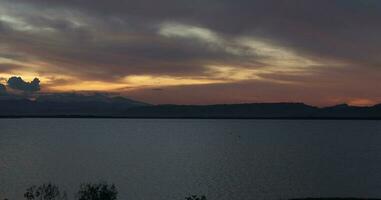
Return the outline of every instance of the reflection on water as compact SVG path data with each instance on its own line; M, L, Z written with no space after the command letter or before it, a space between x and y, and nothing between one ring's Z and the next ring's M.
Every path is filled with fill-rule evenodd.
M21 199L24 191L30 185L53 181L71 194L82 182L95 182L102 180L115 183L118 187L120 199L153 199L158 200L181 199L190 194L204 194L210 199L228 200L233 199L249 200L254 199L272 199L313 196L336 196L381 197L381 123L377 121L313 121L261 120L226 120L104 119L1 119L0 128L0 198Z

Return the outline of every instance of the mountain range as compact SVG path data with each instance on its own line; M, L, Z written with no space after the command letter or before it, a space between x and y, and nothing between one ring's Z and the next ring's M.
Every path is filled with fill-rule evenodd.
M370 119L381 119L381 104L367 107L350 106L345 104L327 107L317 107L308 105L301 103L261 103L239 104L203 105L154 105L129 99L121 96L112 96L101 94L86 94L67 93L63 94L52 94L40 95L35 98L27 98L20 96L0 96L0 117L110 117L133 118L223 118L240 119L247 118L270 119Z

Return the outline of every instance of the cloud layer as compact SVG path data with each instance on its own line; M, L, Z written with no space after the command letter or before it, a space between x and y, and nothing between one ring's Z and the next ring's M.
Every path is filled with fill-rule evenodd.
M379 54L381 50L381 28L379 24L381 17L381 1L363 1L341 0L328 1L224 0L196 1L174 0L161 0L160 2L148 0L0 0L0 77L19 75L29 81L38 76L46 85L43 90L54 91L92 90L120 92L153 103L211 103L265 101L303 101L320 105L331 104L335 102L381 102L381 92L376 87L381 77L381 60ZM221 90L230 90L237 95L232 99ZM186 99L179 99L179 94L190 97ZM26 90L37 89L29 85Z

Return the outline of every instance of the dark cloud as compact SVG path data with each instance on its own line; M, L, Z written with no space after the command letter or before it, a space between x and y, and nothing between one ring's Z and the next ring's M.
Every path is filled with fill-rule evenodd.
M62 40L58 38L47 40L47 38L36 35L32 35L29 33L16 32L6 37L0 37L0 41L9 44L9 48L13 51L21 52L32 55L52 64L69 73L88 79L108 80L111 78L116 79L133 74L154 74L177 75L196 75L203 73L204 69L203 65L207 63L222 63L225 65L243 60L244 56L231 55L223 49L211 49L204 45L184 40L173 40L159 37L156 33L132 33L124 35L127 39L118 41L110 41L108 37L94 40L80 40L81 36L74 36L71 38L66 32L62 33L62 37L73 39L71 40ZM96 33L87 32L89 38L95 37ZM132 40L128 39L130 36Z
M4 64L0 63L0 73L4 73L11 72L15 70L24 69L25 67L19 65L11 64Z
M21 91L26 92L35 92L40 91L40 80L37 78L36 77L33 81L29 82L24 81L21 77L12 77L8 79L7 83L8 87L12 89Z
M193 1L163 0L158 4L150 0L71 0L67 1L53 0L35 0L31 1L20 0L16 1L30 6L30 12L22 11L18 17L23 19L27 24L43 29L55 30L55 34L47 38L45 34L18 33L3 37L5 42L18 51L23 51L61 67L85 76L104 79L132 74L160 74L199 73L204 70L202 66L206 63L234 63L238 60L247 61L246 57L228 55L223 49L212 50L198 43L164 39L156 34L158 24L168 21L194 25L204 27L229 37L245 35L261 37L281 44L310 57L351 62L367 67L381 64L378 54L381 44L381 40L378 36L381 32L378 24L381 19L381 1L320 1L310 2L297 0L290 2L270 0L263 1L243 0L234 1L230 0ZM60 13L64 9L69 9L78 14L67 15ZM82 20L87 23L81 27L76 20Z
M39 73L43 72L50 75L63 74L82 80L97 80L115 82L122 81L127 75L164 75L181 77L208 76L206 65L219 65L257 69L267 65L263 60L264 55L248 54L246 49L233 43L241 37L246 36L269 42L279 48L286 48L299 56L323 63L317 68L309 68L303 73L288 72L279 65L273 74L267 72L257 75L262 79L287 82L310 84L316 94L325 86L335 89L337 84L350 95L365 95L360 90L368 92L366 84L377 82L381 67L381 36L381 1L373 0L360 1L350 0L314 1L296 0L292 1L270 0L163 0L157 1L143 0L5 0L0 3L0 11L5 15L0 22L0 41L7 49L0 49L0 58L29 63L48 63L49 67L35 70ZM188 39L184 37L184 30L173 37L167 37L159 34L161 25L166 23L180 24L189 26ZM0 72L8 72L16 69L6 63L0 65ZM231 83L239 88L250 90L249 84ZM322 84L322 87L315 87L316 80L327 80L329 84ZM356 88L356 92L348 91L349 87ZM359 73L364 81L355 78ZM334 64L340 63L340 71ZM218 87L208 87L208 91ZM219 39L209 38L216 35ZM277 70L286 72L278 73Z
M5 85L1 84L0 85L0 95L6 94L7 93Z

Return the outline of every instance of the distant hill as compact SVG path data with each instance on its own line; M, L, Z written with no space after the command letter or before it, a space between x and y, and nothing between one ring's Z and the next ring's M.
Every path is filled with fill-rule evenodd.
M42 116L40 117L50 116L119 116L127 110L134 107L149 106L149 104L132 100L122 97L111 97L106 95L100 94L85 95L72 93L68 94L55 94L41 95L33 100L17 97L4 97L0 98L0 117L35 116Z
M0 98L0 117L115 117L138 118L230 118L234 119L251 118L258 118L267 119L271 118L286 119L319 119L323 118L330 119L381 119L381 104L369 107L361 107L351 106L344 104L330 107L320 108L300 103L264 103L242 104L210 105L152 105L145 103L136 101L122 97L113 97L101 94L84 95L82 94L51 94L47 95L41 95L33 100L20 97L16 97L4 96Z
M378 105L370 107L358 107L346 105L344 104L330 107L320 108L300 103L254 103L250 104L238 104L216 105L197 106L195 105L163 105L139 107L131 108L123 114L130 117L141 117L164 118L243 118L261 118L266 119L271 118L294 119L303 118L316 119L327 118L338 119L336 118L345 119L381 119L381 105Z

